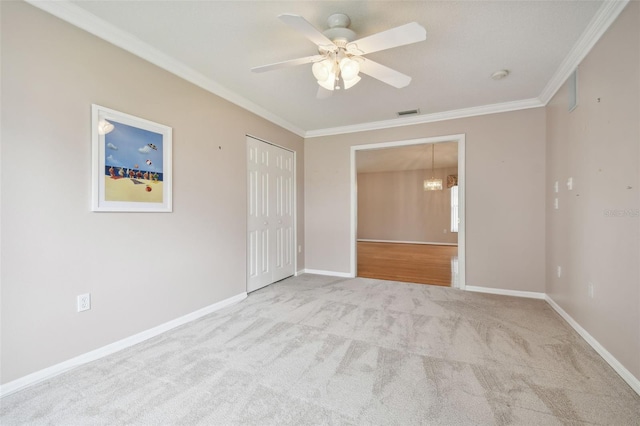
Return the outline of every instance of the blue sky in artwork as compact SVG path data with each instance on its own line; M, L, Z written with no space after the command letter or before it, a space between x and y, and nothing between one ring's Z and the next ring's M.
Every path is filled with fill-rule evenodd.
M109 120L114 125L114 129L109 133L105 135L105 166L122 167L126 169L135 169L144 171L163 172L163 134L157 133Z

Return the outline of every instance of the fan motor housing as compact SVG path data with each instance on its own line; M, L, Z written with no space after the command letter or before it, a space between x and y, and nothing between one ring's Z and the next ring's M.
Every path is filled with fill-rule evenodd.
M356 40L356 33L348 28L351 22L350 18L345 14L337 13L329 16L327 20L328 29L323 32L325 36L334 42L337 46L342 47L347 43Z

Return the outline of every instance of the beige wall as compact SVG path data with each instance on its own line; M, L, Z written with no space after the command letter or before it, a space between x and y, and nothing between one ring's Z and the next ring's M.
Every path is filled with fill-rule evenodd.
M638 209L640 117L638 3L632 2L580 67L580 106L572 114L566 113L566 87L558 93L548 107L399 128L309 139L304 144L298 137L105 42L20 2L0 2L2 39L1 160L1 384L191 312L245 291L246 238L245 134L249 133L297 151L298 177L298 242L307 250L298 259L298 267L348 273L350 242L350 147L354 145L466 133L467 285L546 292L633 373L640 378L640 226L631 213ZM171 126L174 131L174 212L169 214L90 213L90 105L95 103ZM91 291L93 310L79 314L75 312L75 296ZM553 181L560 180L560 210L553 211ZM569 193L563 184L571 175L577 188ZM585 281L595 283L594 299L589 298ZM556 265L563 265L563 278L555 278Z
M358 210L357 233L358 239L364 239L442 243L457 243L458 233L451 233L451 198L450 191L446 186L446 175L458 174L457 167L429 170L393 171L386 172L360 173L357 177ZM443 180L443 191L423 191L423 181L433 176Z
M305 139L305 202L307 251L305 261L307 269L349 273L350 229L350 147L356 145L460 134L466 134L466 284L504 289L544 292L544 277L545 127L545 108L526 110L382 130Z
M570 114L567 110L568 90L566 84L554 97L547 107L547 293L556 302L630 371L636 378L640 378L640 276L638 268L640 256L639 194L640 182L640 35L640 4L632 1L596 45L579 67L578 107ZM566 183L572 176L575 189L568 191ZM552 205L557 196L560 208L556 211ZM562 277L557 277L556 266L562 266ZM593 299L589 295L589 282L594 286ZM554 182L559 181L559 194L554 192Z
M303 139L187 82L22 2L1 2L2 14L2 163L1 260L2 384L158 325L245 291L246 267L246 133L251 134L297 151L298 174L298 243L303 245ZM91 143L90 122L92 102L173 127L174 213L90 213L91 179ZM87 292L92 294L92 310L80 314L75 311L76 295ZM298 269L305 267L299 255Z

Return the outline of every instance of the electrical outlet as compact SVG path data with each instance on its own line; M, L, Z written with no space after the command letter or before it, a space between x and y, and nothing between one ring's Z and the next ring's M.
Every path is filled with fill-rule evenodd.
M83 311L90 310L91 308L91 298L90 293L86 293L88 294L78 295L77 298L77 312L81 312Z
M298 253L301 253L302 251L302 247L300 244L298 247Z
M560 278L562 274L562 270L561 266L557 266L557 277Z
M588 294L591 299L595 298L594 297L594 284L591 282L589 282L588 285Z
M554 207L555 209L559 209L559 202L558 198L555 198L554 201Z

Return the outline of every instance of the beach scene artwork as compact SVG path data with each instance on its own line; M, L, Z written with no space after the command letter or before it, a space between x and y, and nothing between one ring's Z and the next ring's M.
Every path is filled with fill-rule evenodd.
M163 135L158 133L110 120L109 122L115 127L105 135L104 154L104 197L105 201L120 202L163 203Z
M92 210L107 212L172 212L172 128L155 122L93 104L92 109L92 155L93 159L92 176Z

